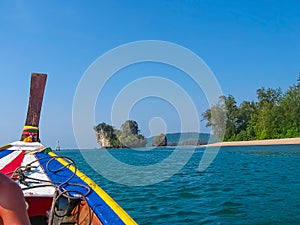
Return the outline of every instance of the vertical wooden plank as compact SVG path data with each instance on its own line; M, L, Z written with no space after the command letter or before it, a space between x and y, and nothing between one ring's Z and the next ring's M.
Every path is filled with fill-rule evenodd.
M41 109L42 105L45 87L46 84L47 74L36 73L32 73L31 78L30 90L30 94L28 106L27 115L24 129L23 130L21 138L22 141L28 137L31 136L32 138L32 142L39 141L39 134L38 129L40 118Z

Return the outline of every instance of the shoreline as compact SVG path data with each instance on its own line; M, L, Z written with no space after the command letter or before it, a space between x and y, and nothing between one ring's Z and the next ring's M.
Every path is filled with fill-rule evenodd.
M265 145L300 145L300 138L286 138L284 139L275 139L261 140L243 141L225 142L220 142L204 145L202 146L207 147L212 147L231 146L253 146L258 145L256 146Z

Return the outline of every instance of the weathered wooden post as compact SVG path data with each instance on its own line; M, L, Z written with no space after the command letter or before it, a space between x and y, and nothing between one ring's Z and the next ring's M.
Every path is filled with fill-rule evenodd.
M29 99L27 115L25 125L23 129L21 137L21 141L31 142L35 142L39 141L39 128L38 130L39 124L40 116L43 99L46 82L47 76L47 74L33 73L32 72L31 78L30 93L30 97Z

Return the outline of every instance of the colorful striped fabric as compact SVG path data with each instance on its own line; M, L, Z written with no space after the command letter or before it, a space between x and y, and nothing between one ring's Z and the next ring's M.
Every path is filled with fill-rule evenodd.
M23 151L1 150L3 151L0 151L0 172L9 176L10 177L12 176L14 171L21 166L21 164L24 158L25 152Z
M29 164L35 168L33 172L26 172L26 176L30 178L37 179L41 179L45 181L40 181L28 182L27 185L18 182L17 176L13 176L22 188L26 188L31 187L38 185L50 185L50 180L48 176L47 176L38 162L32 164L31 163L38 160L37 159L34 154L29 153L29 150L25 151L26 150L17 150L5 149L0 151L0 172L7 175L7 176L12 177L14 172L21 167L24 169ZM25 196L42 196L46 197L48 196L52 197L55 191L55 188L51 186L45 186L47 187L36 188L25 190L23 191ZM14 148L16 147L11 147Z

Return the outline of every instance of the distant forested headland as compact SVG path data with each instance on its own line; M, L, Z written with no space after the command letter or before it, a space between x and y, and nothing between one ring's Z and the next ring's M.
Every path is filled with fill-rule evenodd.
M285 93L279 88L275 89L269 88L261 88L256 91L258 101L243 101L239 106L237 103L233 95L225 96L221 96L219 103L213 106L203 113L203 117L207 122L206 126L212 128L216 136L222 136L224 133L224 141L238 141L257 140L270 139L287 138L300 137L300 75L297 82L299 83L292 85ZM226 124L224 124L224 115L227 117Z

